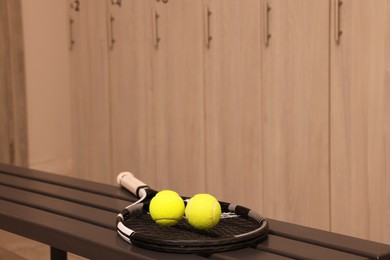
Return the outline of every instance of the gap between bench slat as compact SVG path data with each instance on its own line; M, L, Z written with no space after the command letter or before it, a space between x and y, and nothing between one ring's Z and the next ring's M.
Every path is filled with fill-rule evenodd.
M119 210L132 203L131 201L127 201L94 193L87 192L76 189L66 187L35 180L28 179L16 176L9 175L0 173L0 184L11 187L33 192L57 198L93 207L118 213Z

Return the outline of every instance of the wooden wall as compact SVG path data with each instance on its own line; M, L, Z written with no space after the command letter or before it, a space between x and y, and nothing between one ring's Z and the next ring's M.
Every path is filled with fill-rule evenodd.
M29 92L29 119L32 123L30 153L37 162L56 160L75 176L114 184L116 174L123 170L129 170L155 187L175 189L181 193L211 192L221 199L236 201L257 209L268 217L389 243L390 238L386 228L390 219L389 204L390 193L389 150L390 79L389 47L390 1L344 0L341 6L337 0L301 0L293 1L271 0L170 0L167 4L151 0L106 1L64 0L61 4L40 0L23 2L26 42L27 85L34 86ZM57 28L48 34L36 29L49 25ZM34 9L41 4L39 24ZM62 166L52 169L61 173ZM80 3L80 9L76 10L75 3ZM43 71L51 71L43 76Z

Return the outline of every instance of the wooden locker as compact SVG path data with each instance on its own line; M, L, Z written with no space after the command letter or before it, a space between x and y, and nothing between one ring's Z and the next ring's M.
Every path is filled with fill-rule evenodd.
M110 25L108 5L112 1L105 1L69 0L69 41L71 100L73 141L74 169L75 174L79 177L101 182L112 183L116 180L111 177L111 172L110 117L109 86L108 53L108 29Z
M158 188L172 188L180 193L189 195L205 191L205 159L204 108L203 69L203 31L202 20L203 14L202 1L181 0L179 1L157 2L152 14L153 37L154 45L152 56L155 128L156 152L156 174L158 181Z
M390 16L390 1L384 0L375 1L353 0L343 0L340 6L341 1L332 1L331 66L331 191L332 231L338 232L381 242L390 243L390 234L387 228L390 224L390 159L389 155L390 143Z
M204 19L204 70L206 141L206 147L207 191L214 195L219 199L239 203L255 209L261 212L262 208L262 160L261 95L261 1L254 0L204 1L203 13Z
M0 162L5 163L10 163L11 159L10 142L10 133L12 130L12 110L11 105L9 101L12 101L12 90L10 87L10 83L12 80L10 76L11 72L9 71L10 59L9 54L10 42L8 41L2 40L2 43L0 47L0 125ZM9 36L9 25L7 2L2 0L0 11L0 35L1 39L7 39Z
M262 79L262 151L263 190L264 198L264 215L290 222L323 229L329 229L329 129L328 125L329 117L329 1L298 0L300 1L265 0L263 4Z
M152 29L152 11L155 6L155 1L143 0L121 1L121 5L115 4L111 6L111 15L114 20L111 33L114 41L113 47L110 51L111 126L112 148L113 178L122 171L130 171L149 185L156 187L157 182L155 164L156 166L155 149L154 96L152 73L152 54L154 47Z
M13 164L21 166L27 166L28 162L27 116L26 112L26 89L24 48L21 1L0 1L0 36L1 40L0 53L0 162Z

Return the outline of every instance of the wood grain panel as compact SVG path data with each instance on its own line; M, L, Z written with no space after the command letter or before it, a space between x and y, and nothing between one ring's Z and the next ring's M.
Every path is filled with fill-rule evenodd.
M0 3L0 37L1 41L0 52L0 148L0 161L23 166L26 166L28 158L27 151L27 127L26 104L24 53L23 29L22 22L21 5L20 1L1 0Z
M390 243L390 234L385 227L390 226L390 176L390 159L389 155L390 143L390 48L390 1L383 0L377 1L347 0L340 6L340 28L343 32L340 38L340 43L336 44L332 37L331 82L331 174L332 231L383 242Z
M108 24L107 15L107 1L92 1L80 0L80 11L70 10L70 16L73 21L70 31L74 40L74 43L70 52L70 67L72 106L73 154L74 152L74 168L78 177L84 178L101 182L112 183L115 181L111 175L111 163L109 89L107 28Z
M205 17L208 8L211 13L205 21L205 29L209 24L211 40L209 48L205 47L205 77L206 127L206 141L207 191L213 194L221 200L236 202L261 211L262 207L261 136L261 86L260 82L261 64L261 33L260 29L261 9L260 1L254 0L221 0L219 1L205 1Z
M10 141L10 133L9 133L12 128L10 125L12 117L12 111L10 107L9 101L12 96L12 93L10 93L10 83L9 62L9 52L10 44L8 40L9 35L8 20L8 14L7 1L0 1L0 37L1 41L0 52L0 162L9 163L11 158L10 157L9 145Z
M159 188L166 188L175 189L180 193L189 195L203 191L205 187L204 126L204 103L202 55L203 51L202 1L182 0L180 1L169 1L165 4L160 1L156 5L156 10L159 16L155 25L160 40L153 53L153 86L155 97L154 106L156 134L156 169Z
M152 70L152 59L151 55L153 50L152 29L152 9L154 2L146 0L133 0L129 1L123 1L121 6L111 6L111 13L114 18L113 31L115 42L114 48L110 52L111 116L113 167L113 174L115 175L122 171L127 170L131 171L139 178L153 187L157 185L155 164L155 138Z
M329 135L328 131L329 113L329 39L329 2L308 0L292 1L269 0L268 26L271 36L268 47L264 47L263 51L262 78L262 106L263 148L264 214L269 217L318 228L329 229Z

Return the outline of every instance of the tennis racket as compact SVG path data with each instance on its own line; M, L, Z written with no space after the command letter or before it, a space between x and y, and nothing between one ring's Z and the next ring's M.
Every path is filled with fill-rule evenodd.
M174 226L158 226L152 219L149 213L149 204L151 199L156 195L157 191L152 189L129 172L121 172L117 178L117 182L139 198L139 200L123 209L117 216L117 231L120 237L129 243L147 249L158 251L180 253L187 253L208 254L254 246L266 238L268 234L268 224L267 220L252 210L241 206L219 201L221 208L221 217L219 223L214 227L208 230L198 230L192 227L185 219L185 217ZM190 198L186 197L182 197L186 205Z

